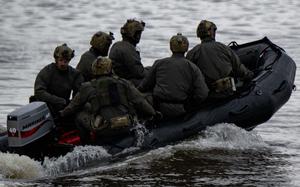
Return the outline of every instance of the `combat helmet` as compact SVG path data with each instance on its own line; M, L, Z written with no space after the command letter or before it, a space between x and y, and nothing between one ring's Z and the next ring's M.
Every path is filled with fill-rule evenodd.
M172 36L170 40L170 48L173 53L184 53L188 50L189 44L187 37L183 36L181 33L177 33L177 35Z
M54 51L54 54L53 55L55 59L59 58L63 58L69 61L74 57L74 50L68 47L66 43L65 43L61 45L56 47Z
M112 63L111 59L110 59L106 57L98 57L92 64L92 74L95 76L106 75L111 74L112 70Z
M205 20L202 20L199 24L197 30L197 38L198 36L201 40L207 38L211 38L214 36L210 35L213 33L210 32L211 30L216 31L217 29L216 25L213 22Z
M145 26L145 23L142 21L140 21L140 22L134 19L128 19L126 23L121 28L121 34L129 38L134 39L135 34L139 31L143 31Z
M114 38L113 33L109 32L109 34L105 33L101 31L100 31L96 33L92 36L90 43L91 46L98 50L102 53L107 53L104 55L107 55L108 50L111 44L112 44L112 40L114 40Z

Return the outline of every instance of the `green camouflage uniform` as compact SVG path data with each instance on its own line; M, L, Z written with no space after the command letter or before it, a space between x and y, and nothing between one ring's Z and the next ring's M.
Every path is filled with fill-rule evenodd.
M89 132L94 131L92 124L98 114L107 121L113 118L126 115L129 115L132 120L138 115L141 118L147 119L155 115L155 112L151 105L145 100L140 92L129 82L123 79L107 75L93 80L90 82L83 83L78 93L68 106L61 112L62 117L72 114L81 110L77 117L77 125L80 130L82 139L84 143L90 143ZM115 130L106 128L100 131L97 131L97 136L100 141L109 138L116 138L118 134L127 134L130 129L126 128Z
M116 42L112 47L110 51L109 58L112 59L114 73L120 77L131 81L131 82L137 86L140 81L145 77L147 71L146 70L141 62L141 59L139 51L137 51L134 45L129 42L125 40L117 42Z
M140 22L133 19L129 19L124 25L121 29L121 32L123 40L115 43L112 47L110 51L109 57L112 61L113 69L116 75L122 78L129 80L136 86L140 83L140 81L144 78L148 71L148 70L144 68L143 64L141 62L140 52L136 50L136 45L139 43L142 32L144 30L145 24L144 22Z
M110 32L108 35L107 33L100 31L98 31L93 35L91 39L90 44L92 47L82 55L80 60L76 68L76 69L80 71L84 77L85 81L89 81L94 78L93 77L91 67L93 62L100 56L107 56L108 54L109 48L112 42L113 39L114 41L113 33Z
M236 88L233 82L233 77L236 81L238 78L244 81L248 81L253 77L253 73L244 66L240 61L238 57L231 48L219 42L216 42L215 39L217 27L213 22L206 20L202 20L199 24L196 31L197 35L201 40L201 44L196 45L194 48L187 53L187 58L198 66L204 75L207 84L210 90L209 98L215 99L219 98L222 99L234 94Z
M90 81L93 77L91 70L91 66L94 61L100 56L100 53L92 47L82 55L80 60L76 67L77 70L81 72L85 80L86 81Z
M162 112L164 118L171 118L185 114L187 105L191 104L198 105L202 103L206 98L208 93L208 89L205 83L204 77L198 67L185 58L183 53L175 53L170 57L166 58L155 61L148 75L142 82L138 88L143 92L148 92L153 90L153 94L154 104L158 111Z
M46 102L51 108L54 115L60 110L64 108L69 101L71 93L72 91L74 96L80 88L82 81L83 83L83 78L79 72L70 66L69 66L67 71L62 71L57 68L55 63L51 63L42 69L38 74L35 81L34 88L34 95L37 100Z
M63 111L63 115L68 115L77 111L84 105L88 102L91 104L91 112L94 114L99 113L105 118L109 119L121 115L128 114L134 115L137 113L143 115L141 116L149 117L153 116L155 112L151 106L146 101L141 94L132 84L127 81L123 79L111 76L102 76L97 79L95 79L90 82L83 83L81 88L79 92L67 107Z
M227 46L219 42L217 42L211 38L202 39L202 43L197 45L191 50L187 54L187 59L191 61L197 65L200 69L204 75L206 82L208 86L211 90L214 95L213 90L211 86L214 82L218 80L226 77L231 76L235 78L241 78L245 80L252 79L253 73L244 66L239 60L238 56ZM218 94L217 93L216 97L220 96L221 97L226 97L226 95Z

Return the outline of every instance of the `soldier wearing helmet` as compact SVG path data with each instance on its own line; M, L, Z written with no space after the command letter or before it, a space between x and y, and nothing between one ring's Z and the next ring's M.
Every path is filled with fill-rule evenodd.
M215 36L217 28L215 24L212 22L206 20L202 20L198 26L197 31L197 37L198 37L202 40L207 39L205 38L210 38L215 39Z
M112 59L114 72L120 77L127 79L134 83L136 85L138 85L140 81L144 78L147 73L147 69L145 69L141 61L140 52L136 50L136 46L139 42L143 31L146 24L142 21L141 22L133 19L129 19L123 26L120 31L122 36L122 41L116 42L112 47L110 51L109 57Z
M170 42L170 50L174 53L185 54L183 53L187 52L189 45L188 39L180 33L178 33L178 34L171 37Z
M215 100L222 99L227 97L233 95L236 90L235 83L236 79L240 79L244 81L249 81L253 77L253 73L244 66L240 61L238 57L231 48L215 40L216 33L217 27L212 21L202 20L199 24L196 32L197 36L201 39L201 44L197 45L187 53L187 58L199 67L205 77L206 82L210 90L209 98Z
M113 33L110 32L109 34L99 31L94 34L91 39L90 44L91 45L90 49L83 54L78 64L77 65L76 69L80 71L84 77L86 81L90 81L93 77L92 73L91 72L91 67L92 63L96 58L100 56L105 58L108 54L109 49L114 39Z
M115 137L129 133L129 129L135 125L135 120L137 116L141 118L149 118L153 116L155 112L151 105L144 99L142 95L132 84L125 80L117 77L112 74L112 63L109 58L99 57L92 63L92 72L96 79L83 83L78 93L68 106L60 112L61 116L67 116L79 112L77 116L76 123L81 133L81 137L84 143L92 143L89 134L94 133L99 140ZM85 109L80 111L83 107Z
M65 107L68 102L69 102L71 93L72 91L74 96L75 95L83 81L83 78L80 73L69 65L70 60L74 57L74 51L66 45L68 44L62 44L64 45L57 46L54 51L54 55L55 63L52 63L44 67L38 74L35 81L34 88L34 96L35 100L43 101L47 103L53 115L56 116L58 111Z
M155 61L147 77L143 80L138 89L143 92L152 92L155 109L161 112L165 118L174 118L185 114L192 107L192 103L195 105L200 105L206 98L208 93L208 89L203 76L198 67L185 58L184 54L188 49L189 43L187 38L179 33L170 39L170 48L173 53L171 57L160 59Z

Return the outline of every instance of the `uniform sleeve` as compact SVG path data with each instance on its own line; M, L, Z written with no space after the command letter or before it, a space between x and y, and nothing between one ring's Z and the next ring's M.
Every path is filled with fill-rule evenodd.
M84 53L81 57L79 62L76 67L76 71L77 69L82 75L85 81L90 81L92 78L91 66L93 62L96 58L88 53Z
M51 78L50 76L51 72L47 72L46 69L42 69L37 76L35 81L34 88L34 94L37 99L48 103L56 105L60 105L62 106L66 104L66 100L65 99L52 94L48 92L47 87L49 86L49 82Z
M193 67L193 78L194 76L193 85L193 96L192 100L198 103L200 103L204 101L207 98L209 90L206 84L205 79L201 71L198 67L194 66Z
M84 81L84 79L81 73L76 70L75 77L74 75L73 88L72 87L73 91L72 97L75 97L76 94L79 90L81 86Z
M63 109L61 113L63 117L64 116L69 115L74 113L80 110L89 100L94 94L95 96L95 89L91 86L92 85L88 82L82 85L79 92L77 92L77 93L68 105Z
M152 67L145 78L142 81L138 87L138 89L142 92L148 92L152 91L156 83L156 77L157 65L158 61L155 61Z
M143 78L146 74L146 70L144 68L143 64L141 63L141 59L139 53L137 51L133 50L125 50L127 51L123 51L122 57L123 56L124 63L128 68L131 73L134 77L135 78Z
M187 59L193 63L195 63L194 58L193 50L192 50L188 51L188 52L186 56L186 60Z
M236 77L240 77L245 80L250 80L253 76L254 75L252 71L251 71L247 68L241 63L239 58L235 52L229 48L228 47L228 52L230 56L232 64L234 75Z
M77 64L76 69L77 70L80 72L81 72L81 73L85 79L85 80L89 80L87 79L89 78L86 66L86 60L85 60L86 58L84 54L83 54L80 59L79 63Z
M200 45L198 45L196 46L189 51L188 52L186 56L187 61L188 60L197 66L200 67L199 65L199 61L198 61L200 57L199 58L200 49Z
M128 94L127 92L129 102L133 105L134 109L137 111L138 115L140 115L143 117L149 118L155 115L155 111L153 107L149 104L143 96L133 85L129 83L128 86Z
M66 116L74 113L79 109L81 108L81 104L80 101L81 99L80 92L78 92L68 105L62 110L61 114L62 116Z

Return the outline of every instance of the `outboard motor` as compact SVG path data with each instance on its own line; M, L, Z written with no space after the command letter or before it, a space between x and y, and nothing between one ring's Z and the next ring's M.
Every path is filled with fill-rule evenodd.
M8 114L7 119L8 147L22 147L37 140L41 138L47 134L52 130L54 126L54 122L50 112L45 102L33 102L15 110Z

